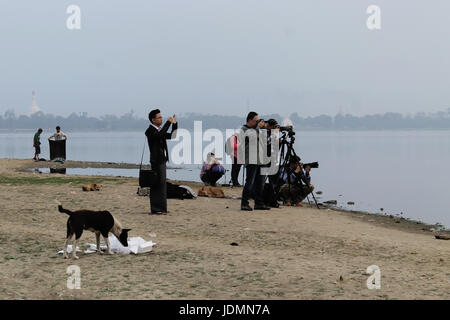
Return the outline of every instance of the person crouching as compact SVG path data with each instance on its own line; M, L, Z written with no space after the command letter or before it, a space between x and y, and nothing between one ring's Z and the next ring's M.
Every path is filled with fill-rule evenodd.
M206 161L203 163L200 175L201 180L205 183L206 186L216 186L216 182L224 175L225 170L223 166L219 163L215 157L214 153L208 153Z
M288 181L288 173L283 167L280 178L286 183L281 187L280 191L280 195L284 202L284 205L289 206L293 205L302 206L302 201L314 190L314 186L310 183L311 179L310 173L311 167L306 165L304 169L299 157L294 157L290 164L290 176Z

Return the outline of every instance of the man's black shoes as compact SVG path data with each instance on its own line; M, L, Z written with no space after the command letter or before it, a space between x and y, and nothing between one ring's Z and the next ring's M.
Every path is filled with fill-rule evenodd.
M242 207L241 205L241 210L245 211L260 210L270 210L270 207L265 205L255 205L253 210L249 205L243 205Z

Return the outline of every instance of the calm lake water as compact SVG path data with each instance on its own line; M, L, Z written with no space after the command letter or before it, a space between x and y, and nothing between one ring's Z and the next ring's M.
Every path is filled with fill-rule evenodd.
M338 206L350 209L381 213L380 208L384 208L383 214L401 214L406 218L416 219L431 223L439 222L450 228L450 195L447 184L450 177L450 131L343 131L339 132L321 131L298 131L296 135L295 150L304 162L320 161L320 168L312 170L312 183L323 192L319 201L338 200ZM67 144L67 159L71 160L139 163L145 141L144 132L96 132L88 133L66 132L69 137ZM0 158L32 158L34 153L32 146L33 131L25 133L0 133ZM200 164L182 165L185 169L173 169L168 171L168 178L173 179L199 181ZM41 157L49 159L49 146L46 139L51 133L41 135ZM137 176L137 169L129 171L121 171L121 176ZM144 155L144 162L148 162L148 148ZM177 142L169 142L170 151ZM348 201L356 202L353 206L346 205ZM203 141L203 148L210 143ZM231 179L228 171L225 179ZM224 165L228 170L231 165ZM172 162L172 166L180 167ZM225 182L224 178L219 182Z

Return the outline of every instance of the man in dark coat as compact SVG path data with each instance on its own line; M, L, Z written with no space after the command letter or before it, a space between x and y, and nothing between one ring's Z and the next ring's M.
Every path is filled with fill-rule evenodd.
M166 139L171 139L176 137L177 122L176 115L174 115L168 119L161 128L162 118L159 108L150 112L149 115L150 124L145 133L147 137L150 153L150 162L152 169L157 173L158 181L150 190L150 204L151 210L150 214L167 214L167 197L166 174L166 163L169 159ZM167 132L172 123L172 129L171 134Z

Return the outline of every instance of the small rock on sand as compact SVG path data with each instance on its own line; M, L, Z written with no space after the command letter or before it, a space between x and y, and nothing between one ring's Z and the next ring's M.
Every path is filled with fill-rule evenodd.
M327 200L329 201L325 201L324 203L329 204L337 204L337 200Z

